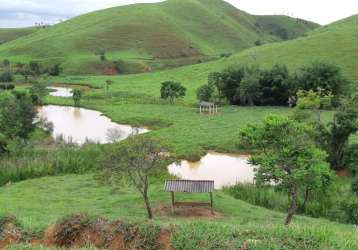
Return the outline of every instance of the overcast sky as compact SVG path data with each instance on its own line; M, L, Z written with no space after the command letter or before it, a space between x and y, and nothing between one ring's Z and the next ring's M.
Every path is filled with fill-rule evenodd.
M149 2L159 2L159 0L0 0L0 27L24 27L33 25L36 22L44 22L52 24L58 22L59 19L64 20L81 14L100 9L127 4ZM225 0L238 8L253 14L284 14L317 22L321 24L326 24L358 13L358 0Z

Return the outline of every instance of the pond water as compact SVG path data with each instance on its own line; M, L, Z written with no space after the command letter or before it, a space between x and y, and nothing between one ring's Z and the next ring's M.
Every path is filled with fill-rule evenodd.
M60 97L71 97L73 96L72 91L73 90L72 88L62 87L48 87L49 90L53 90L50 93L51 96Z
M210 152L198 162L193 162L183 161L179 164L173 164L168 167L169 173L183 179L192 180L215 180L215 189L220 189L225 186L231 186L240 183L254 183L255 171L256 166L254 166L248 163L249 156L226 154L221 154L213 152Z
M148 132L148 130L143 128L134 128L128 125L123 125L112 122L108 117L102 115L102 113L97 111L87 109L71 107L49 105L47 106L39 107L38 112L38 117L43 118L52 123L53 123L53 138L63 137L64 141L71 142L78 144L82 144L89 140L92 142L101 143L109 143L125 139L130 135L137 132L139 134Z

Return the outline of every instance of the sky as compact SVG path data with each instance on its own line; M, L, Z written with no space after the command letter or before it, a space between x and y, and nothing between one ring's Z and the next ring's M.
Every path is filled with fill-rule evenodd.
M0 28L9 27L7 28L32 26L36 23L42 22L52 24L56 23L60 20L65 20L78 15L97 10L116 6L136 3L153 2L158 2L161 0L0 0ZM358 13L358 0L225 0L240 9L248 12L252 14L284 14L316 22L324 25Z

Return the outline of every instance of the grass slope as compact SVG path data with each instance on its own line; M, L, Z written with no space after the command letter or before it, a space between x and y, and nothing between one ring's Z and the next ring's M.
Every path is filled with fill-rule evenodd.
M83 83L90 84L97 87L102 87L106 79L111 78L115 83L112 88L120 91L158 96L159 94L160 83L167 80L173 80L182 82L188 89L188 94L185 98L186 102L192 103L196 101L195 90L201 85L207 82L207 77L210 72L215 72L220 71L230 66L250 64L258 64L263 67L270 67L275 64L283 64L288 66L291 70L295 70L300 67L318 61L323 61L335 64L342 68L344 75L355 83L355 87L358 83L358 60L355 59L358 57L358 15L357 15L310 32L307 36L290 41L275 43L249 49L225 59L204 63L182 67L174 69L151 73L110 77L108 76L74 76L63 77L50 80L54 81L68 83Z
M44 63L62 63L67 73L103 73L109 65L105 62L100 62L99 57L94 54L99 50L107 50L108 61L122 60L121 72L142 72L201 61L216 57L221 53L236 52L255 46L255 41L260 40L264 42L280 41L297 37L319 26L312 23L283 16L254 16L238 10L232 6L221 0L169 0L161 3L128 5L96 12L81 16L4 45L0 47L0 58L9 58L15 61L25 62L31 60L38 60Z
M8 29L0 28L0 45L17 39L21 37L29 35L33 33L38 30L35 28L16 28Z
M166 226L173 225L180 226L179 235L174 235L174 243L184 245L176 249L216 249L214 240L220 230L225 233L224 240L228 240L234 231L239 233L238 241L256 239L257 246L249 249L290 249L296 249L297 244L302 244L297 248L304 249L356 249L358 243L357 230L354 226L334 223L323 219L314 219L302 216L295 217L294 225L289 228L282 226L285 214L250 205L234 198L221 191L217 191L214 195L216 210L223 214L223 218L212 221L205 219L197 219L193 225L193 219L184 217L156 215L156 222ZM121 219L139 221L145 217L145 210L139 194L132 188L122 185L118 188L102 186L90 175L66 175L68 176L40 178L13 184L0 188L0 198L2 202L1 214L16 214L18 219L26 228L37 229L43 229L54 223L61 217L75 213L84 213L102 216L113 219ZM154 208L170 202L170 197L162 188L162 181L156 179L150 191ZM208 200L207 194L178 194L178 198L182 200ZM197 243L205 248L187 247L191 244L195 244L196 237L206 237L209 232L210 236L205 242ZM324 248L319 244L324 242Z

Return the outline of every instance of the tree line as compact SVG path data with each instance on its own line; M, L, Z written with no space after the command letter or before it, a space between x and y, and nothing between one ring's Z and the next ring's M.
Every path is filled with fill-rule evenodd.
M215 72L210 74L208 78L208 83L200 87L197 91L197 96L200 101L212 101L221 102L225 101L232 105L259 106L282 106L295 105L297 98L297 91L302 90L307 91L311 90L316 91L321 91L332 94L335 98L331 99L333 103L337 102L339 96L343 95L349 84L348 80L344 78L339 67L329 64L320 62L301 67L296 73L290 73L286 65L275 65L270 69L261 69L258 65L233 67L228 68L222 72Z

